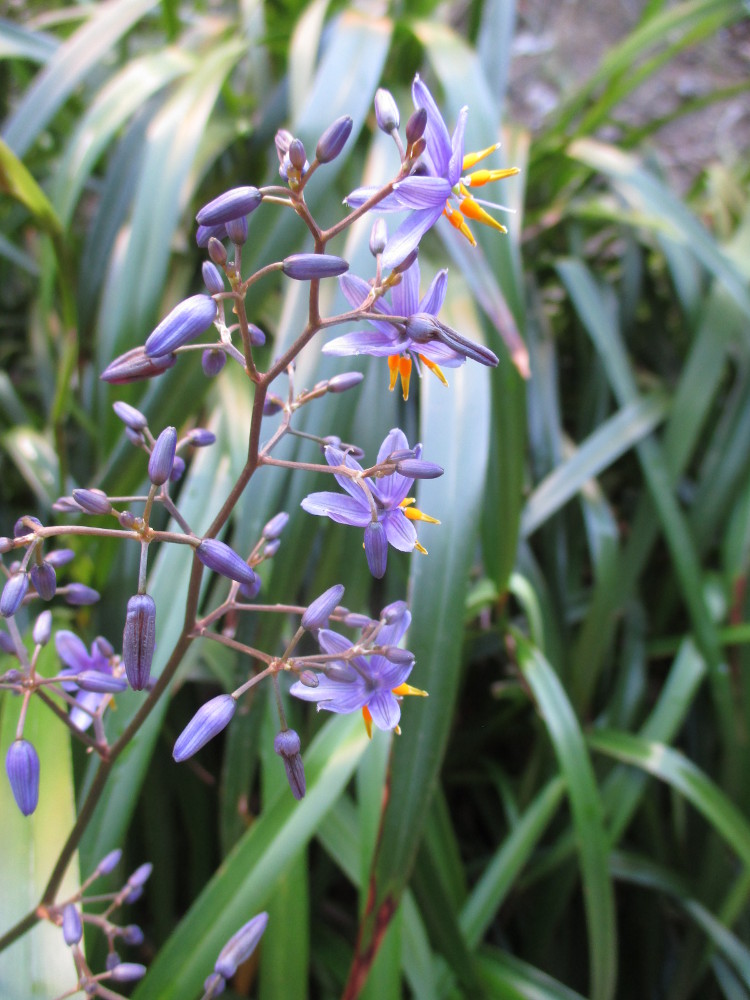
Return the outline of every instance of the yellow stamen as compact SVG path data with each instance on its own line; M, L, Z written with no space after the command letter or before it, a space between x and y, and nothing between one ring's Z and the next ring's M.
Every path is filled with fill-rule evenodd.
M462 170L470 170L472 167L495 151L500 148L501 143L496 143L482 150L465 155L462 162Z
M399 355L388 356L388 365L390 372L390 379L389 390L393 391L397 382L399 369Z
M419 553L427 556L428 552L419 542L415 542L415 548Z
M448 383L442 371L438 365L421 354L418 355L421 362L430 370L434 373L444 386L448 387Z
M463 214L448 203L447 202L442 214L445 214L452 226L461 232L463 236L467 239L472 246L477 246L476 241L464 219Z
M404 683L391 690L393 694L399 697L409 695L428 697L428 692L425 691L412 686L406 683Z
M400 376L404 401L408 401L409 391L409 385L412 366L412 359L407 355L400 355L398 358L398 371Z
M402 731L401 730L400 726L396 725L393 730L394 734L400 736Z
M478 187L486 184L513 176L520 172L516 166L511 168L497 169L492 170L486 169L482 169L474 172L464 178L464 183L471 187Z
M415 498L405 498L400 502L399 506L403 508L409 506L415 502Z
M416 521L423 521L429 523L438 524L442 523L438 520L433 518L414 507L409 507L405 508L402 508L405 515L409 520Z
M484 210L468 193L461 201L461 210L465 215L473 220L489 226L503 233L507 233L507 229Z
M366 705L362 707L362 711L364 722L368 736L368 738L372 739L372 717L367 706Z

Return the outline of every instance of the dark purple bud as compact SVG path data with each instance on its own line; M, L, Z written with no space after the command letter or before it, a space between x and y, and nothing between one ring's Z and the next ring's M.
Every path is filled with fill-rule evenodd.
M334 121L322 134L316 146L316 158L320 164L330 162L340 154L351 132L353 124L352 118L348 116L343 116Z
M226 362L226 354L223 350L217 349L208 349L202 352L201 362L204 373L207 377L212 377L218 374L223 368Z
M380 619L387 625L394 625L401 621L408 610L408 606L406 602L402 601L396 601L384 607L381 612Z
M3 681L7 684L17 684L24 680L24 676L23 672L17 669L11 669L2 676Z
M400 123L400 116L398 108L392 94L386 89L380 88L376 91L374 102L376 121L379 128L388 135L398 128Z
M153 870L153 866L149 861L139 866L130 876L127 881L128 885L133 888L138 888L143 886L149 878Z
M176 456L173 463L169 478L173 482L177 482L183 476L186 467L185 462L180 456Z
M416 479L432 479L440 477L444 474L444 469L437 464L413 458L398 461L396 465L396 471L407 478Z
M425 108L418 108L410 117L407 122L405 131L407 142L411 145L423 136L427 122L427 112Z
M243 582L239 586L239 594L246 599L251 600L256 598L261 589L262 583L261 578L256 574L254 574L254 580L251 584Z
M373 256L377 256L384 251L387 240L387 226L384 218L379 218L373 225L370 236L369 247Z
M29 581L26 573L19 572L10 576L4 586L0 599L0 615L7 618L11 617L16 614L28 590Z
M139 519L130 511L123 511L118 516L118 520L121 526L126 529L133 529Z
M328 381L328 391L334 393L342 393L357 385L363 380L364 376L362 372L346 372L335 376Z
M122 658L128 680L133 690L143 690L149 679L155 644L155 626L156 612L154 600L148 594L137 594L130 598L127 606L126 621L123 634L123 647Z
M46 645L51 637L52 615L49 610L44 610L37 618L32 633L33 642L37 645L42 646Z
M246 241L248 234L248 222L246 216L241 216L226 223L227 234L232 243L242 246Z
M192 756L227 726L236 711L236 701L229 695L223 694L218 696L201 706L176 741L173 751L173 757L176 762L181 762Z
M161 322L146 340L145 349L147 355L152 358L167 355L172 351L203 333L210 328L217 314L217 303L208 296L199 294L192 296L178 304Z
M253 346L261 346L265 344L266 340L266 335L257 325L250 323L248 325L248 332L250 341Z
M382 648L381 653L386 659L395 664L404 666L413 664L415 659L414 654L407 650L394 646L387 646Z
M66 548L64 549L59 549L48 553L44 560L50 565L59 568L72 561L75 556L74 550Z
M222 223L226 224L240 217L244 217L255 210L260 204L262 200L262 194L256 187L246 186L232 189L220 195L201 209L196 216L196 221L202 226L214 226Z
M23 517L18 519L14 525L14 535L16 538L24 536L33 532L35 527L43 527L39 519L32 516L26 515Z
M16 739L11 743L6 756L6 769L13 794L20 811L26 816L31 815L37 807L39 792L39 775L40 769L39 758L32 744L23 739Z
M125 680L97 670L86 670L76 676L76 682L82 690L98 693L119 693L127 689L127 684Z
M300 139L294 138L290 143L288 149L288 154L290 162L295 169L301 172L305 169L307 161L306 153L304 145Z
M281 535L289 520L289 515L284 512L278 513L267 522L262 531L262 537L269 541L276 539Z
M284 275L297 280L308 280L338 276L347 271L349 267L348 262L337 256L325 254L300 253L289 256L283 261L282 268Z
M16 655L16 649L13 640L9 634L3 630L0 630L0 652L12 655Z
M427 143L425 137L419 137L411 146L411 150L410 150L412 158L416 159L421 156L427 147ZM423 170L424 165L420 163L416 166L412 172L412 175L419 176L426 174L426 168Z
M48 601L54 597L56 590L56 576L55 569L45 561L40 564L34 564L30 571L31 582L39 595L43 600Z
M118 848L111 851L101 860L97 866L96 870L99 875L103 875L110 874L119 863L122 856L122 850Z
M423 313L417 313L407 319L405 326L407 335L418 342L427 342L437 340L444 344L460 355L489 367L495 367L500 362L493 352L481 345L466 339L456 331L437 320L429 314Z
M268 917L267 912L262 912L253 918L236 932L221 950L214 966L214 971L225 979L231 979L235 974L238 967L250 957L256 948L266 928Z
M99 592L92 588L79 583L72 583L67 586L66 600L68 604L75 606L86 606L96 603L100 600L100 596Z
M230 579L253 586L256 575L252 569L230 546L216 539L204 539L196 549L196 553L200 561L210 569Z
M128 945L136 947L141 945L144 941L144 934L141 928L137 925L133 924L123 928L121 932L121 936L124 942Z
M195 447L205 447L214 444L216 440L216 435L212 432L203 428L195 428L187 434L188 443Z
M204 996L208 998L213 998L222 994L226 988L226 982L221 973L213 972L205 979L203 987L204 991Z
M332 663L327 663L321 667L321 671L326 677L339 683L353 683L356 676L352 670L342 664Z
M161 433L157 439L149 459L148 468L149 478L154 485L161 486L166 482L170 475L175 457L177 434L175 427L167 427Z
M306 790L306 784L303 761L299 753L293 755L281 753L282 759L286 773L288 783L295 799L299 801L304 798Z
M79 943L82 937L83 932L81 919L77 907L72 903L67 903L63 909L62 924L62 930L65 943L69 946Z
M364 536L365 553L371 574L378 579L384 576L386 569L388 544L384 528L380 521L371 522L365 527Z
M111 659L114 655L114 649L111 643L105 638L101 636L97 636L94 641L94 644L100 653L107 659Z
M123 401L118 401L113 404L113 409L118 417L131 429L135 431L141 431L147 427L147 418L141 411Z
M372 625L373 621L370 617L362 614L354 613L348 613L343 621L343 624L349 627L363 629Z
M212 295L220 293L225 291L225 285L221 274L215 265L210 261L205 261L202 265L202 274L204 283L207 289Z
M263 409L263 414L266 416L270 416L280 412L283 407L283 402L278 397L272 396L268 396L264 402Z
M212 238L219 241L227 238L226 227L222 222L221 224L208 226L204 225L199 225L196 231L196 241L197 245L204 248L208 246Z
M139 980L144 976L147 970L145 964L122 962L114 967L111 971L111 979L117 982L130 982Z
M314 688L319 687L319 680L317 674L311 670L304 670L299 676L300 682L307 687Z
M173 366L176 360L176 355L165 353L157 357L151 357L147 355L144 347L136 347L115 359L100 375L100 379L112 384L124 384L158 376Z
M106 494L101 490L97 489L75 489L72 494L73 498L80 507L87 512L92 514L99 515L109 514L112 510L112 506L110 501Z
M213 236L208 239L207 247L209 255L214 264L218 267L222 268L226 265L228 257L226 249L219 239Z
M345 587L339 584L330 588L313 601L303 614L301 622L303 628L310 630L321 628L325 626L330 615L339 604L344 593Z
M418 255L418 248L415 248L404 260L393 268L393 273L400 274L408 270L417 259Z

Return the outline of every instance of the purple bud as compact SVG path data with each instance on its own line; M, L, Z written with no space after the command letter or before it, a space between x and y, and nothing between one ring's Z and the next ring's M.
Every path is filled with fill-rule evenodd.
M288 277L298 280L310 280L341 275L348 270L349 266L348 262L337 256L325 254L300 253L286 257L282 264L283 273Z
M227 238L226 227L222 222L221 224L208 226L204 225L199 225L196 231L196 241L197 245L204 248L208 246L212 238L219 241Z
M4 554L13 549L13 539L5 536L1 536L0 539L0 554Z
M284 512L278 513L267 522L262 531L262 537L269 541L277 538L281 535L289 520L289 515Z
M215 972L226 980L234 976L239 966L249 958L256 948L266 928L268 917L267 912L262 912L253 918L236 932L221 950L214 967Z
M15 800L22 814L26 816L31 815L37 807L39 792L39 776L40 768L38 756L32 744L23 739L17 739L11 743L6 756L6 769Z
M101 374L100 379L112 384L124 384L158 376L173 366L176 360L176 355L164 353L157 357L151 357L147 355L144 347L136 347L113 360Z
M332 377L328 382L328 391L334 393L342 393L357 385L363 380L364 376L362 372L346 372Z
M45 610L37 617L32 634L33 641L37 645L43 646L47 644L51 635L52 619L52 615L49 610Z
M195 447L205 447L214 444L216 440L216 435L212 432L203 428L195 428L188 433L187 437L188 443Z
M173 463L169 478L173 482L179 481L183 475L186 467L185 462L180 456L176 456Z
M226 988L226 982L219 972L214 972L205 979L203 987L205 996L209 998L213 998L222 994Z
M75 489L72 494L73 498L80 507L87 512L92 514L99 515L109 514L112 510L112 505L107 496L103 491L96 489Z
M287 129L280 129L276 132L274 140L280 163L288 152L290 145L294 138L292 134Z
M210 569L232 580L252 586L257 575L248 565L230 546L216 539L204 539L196 549L196 553L200 561Z
M113 404L113 409L118 417L130 428L135 431L140 431L146 428L147 424L147 418L141 411L123 401L118 401Z
M10 576L4 586L0 599L0 615L7 618L16 614L28 590L29 582L26 573L19 572Z
M328 663L321 666L321 671L326 677L339 683L353 683L356 675L351 669L342 664L332 663Z
M12 655L16 655L16 649L12 637L6 632L0 629L0 652Z
M271 416L279 412L283 407L283 403L276 397L272 396L268 396L264 402L263 409L263 415L267 416Z
M149 861L139 866L130 876L127 881L128 885L133 888L138 888L143 886L149 878L153 870L153 866Z
M31 582L39 595L43 600L48 601L54 597L56 590L56 576L55 569L45 561L40 564L34 564L30 571Z
M264 558L272 558L278 551L280 547L280 539L277 538L266 544L263 550L263 554Z
M105 967L107 971L111 971L121 963L121 959L118 953L114 951L108 952L105 962Z
M130 511L123 511L118 516L118 521L122 527L128 530L134 528L137 520L136 516Z
M408 270L417 259L418 257L418 248L416 248L409 253L405 259L393 268L393 274L400 274Z
M14 535L16 538L24 536L33 532L35 527L43 527L39 519L32 516L26 515L23 517L18 519L14 525Z
M288 152L289 159L293 167L300 172L304 171L307 165L307 160L305 148L303 143L299 138L295 138L289 143Z
M66 600L68 604L75 606L86 606L96 603L100 600L100 596L99 592L92 588L79 583L72 583L67 586Z
M100 653L107 659L111 659L114 655L114 648L110 642L105 638L101 636L97 636L94 641L94 644Z
M103 875L110 874L119 863L122 856L122 850L118 848L109 852L98 864L96 870L98 874Z
M201 706L177 739L173 751L173 757L176 762L181 762L192 756L227 726L236 711L236 701L229 695L223 694L218 696Z
M81 514L81 507L73 500L72 496L64 496L57 499L52 505L52 509L57 512L66 513L72 513Z
M134 446L139 447L143 446L145 443L145 438L142 432L132 430L134 429L127 427L126 426L125 433L128 439Z
M262 194L256 187L246 186L232 189L220 195L201 209L195 217L200 226L212 226L228 223L240 217L244 217L255 210L260 204L262 200Z
M207 377L212 377L218 374L223 368L226 362L226 354L223 350L217 349L208 349L202 352L201 362L204 373Z
M156 612L154 600L148 594L137 594L130 598L127 606L126 621L123 634L123 650L122 657L128 681L134 690L142 690L148 682L155 645L155 626Z
M254 581L251 583L240 583L238 593L244 598L250 600L254 600L257 596L261 589L262 583L260 576L254 573Z
M123 928L121 932L121 936L124 942L128 945L136 947L141 945L144 940L144 934L141 928L137 925L133 924Z
M167 481L171 472L175 457L177 434L175 427L167 427L161 433L157 439L149 459L148 468L149 478L154 485L161 486Z
M396 471L407 478L416 479L432 479L437 478L443 475L444 469L437 464L417 459L405 459L397 462L396 467Z
M324 132L318 141L316 148L316 158L320 164L330 162L340 154L352 130L353 120L348 116L343 116L334 121Z
M69 946L79 943L82 937L83 930L80 916L77 907L72 903L67 903L63 909L62 924L62 930L65 943Z
M373 256L376 256L384 251L387 240L387 226L384 218L378 218L372 227L369 244L369 249Z
M220 293L225 291L225 286L221 274L215 265L210 261L205 261L202 265L202 274L204 283L207 289L212 295Z
M194 295L178 304L161 322L146 340L145 349L147 356L160 358L203 333L210 328L217 314L216 302L207 295Z
M118 693L127 689L127 684L124 679L115 677L109 674L96 670L85 670L76 676L75 681L82 690L98 693Z
M368 627L374 624L372 619L368 616L356 613L348 613L343 621L343 624L349 627L363 629Z
M408 606L406 602L402 601L395 601L383 608L380 615L380 619L387 625L394 625L401 621L408 610Z
M300 682L306 687L315 688L319 686L319 680L317 674L311 670L305 670L300 673L299 678Z
M53 551L48 553L45 560L48 564L58 568L72 561L75 556L74 550L66 548Z
M266 340L266 334L256 325L248 322L248 332L250 341L253 346L261 346L265 344Z
M372 575L376 578L382 578L386 571L388 543L383 525L378 521L368 523L364 531L364 545L368 566Z
M325 626L330 615L339 604L344 593L345 587L339 584L328 589L310 604L303 615L301 622L303 628L311 630L320 628Z
M212 262L218 267L222 268L226 265L228 257L226 249L220 241L220 240L213 236L208 239L207 249Z
M246 241L248 234L248 222L246 216L240 216L239 218L233 219L226 223L227 234L232 243L242 246Z
M395 664L405 666L413 664L415 659L414 654L407 650L394 646L387 646L382 648L381 653L386 659Z
M424 133L427 123L427 112L425 108L418 108L410 117L407 122L405 131L407 141L410 145L420 139Z
M144 964L123 962L115 966L111 971L111 979L117 982L131 982L141 979L145 974L147 970Z
M398 108L392 94L387 90L380 88L376 91L374 102L376 121L379 128L388 135L398 128L400 123L400 117Z

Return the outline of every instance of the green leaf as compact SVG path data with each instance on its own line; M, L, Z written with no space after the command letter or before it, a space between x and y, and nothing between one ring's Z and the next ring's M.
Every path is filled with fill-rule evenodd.
M61 231L61 224L50 202L29 171L13 151L4 141L0 140L0 190L17 200L29 210L42 228L54 236Z

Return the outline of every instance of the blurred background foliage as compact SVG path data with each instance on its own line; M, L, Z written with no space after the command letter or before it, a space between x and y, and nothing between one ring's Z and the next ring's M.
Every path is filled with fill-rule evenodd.
M217 3L106 0L102 4L10 4L0 25L2 141L0 148L0 485L4 533L23 512L49 519L51 502L80 485L129 494L146 478L143 457L126 443L110 404L122 398L146 411L153 428L211 426L220 442L194 458L179 492L179 506L196 531L204 530L243 463L252 394L231 370L210 383L189 356L156 381L111 390L97 376L112 358L139 343L177 301L201 288L193 213L231 185L275 181L274 131L287 126L309 146L338 114L355 119L347 156L321 171L309 191L314 211L329 224L341 216L341 197L362 181L389 177L397 156L373 125L375 88L388 86L407 117L414 72L426 77L450 122L470 104L468 149L503 140L502 159L523 169L500 195L512 210L508 238L481 232L476 251L439 226L421 247L422 280L451 263L446 321L501 355L498 369L451 372L449 392L425 379L407 406L386 393L384 365L356 358L368 376L358 392L326 398L299 416L302 428L359 443L370 456L396 423L447 471L418 501L444 525L422 533L429 558L392 556L384 583L367 576L358 534L298 513L316 477L265 469L240 504L228 539L247 552L267 518L281 508L295 515L263 580L266 599L306 602L336 581L347 584L347 606L365 612L408 594L415 619L407 642L418 658L413 679L431 698L405 707L402 737L367 741L359 721L289 709L307 749L308 797L294 804L272 751L273 713L262 690L195 762L176 768L170 757L174 738L201 702L245 677L247 667L225 649L196 643L172 691L122 758L76 860L85 876L105 852L122 843L129 866L154 861L149 890L129 918L145 925L146 943L126 957L152 965L137 998L193 997L226 937L262 907L272 915L258 961L240 971L229 996L338 998L374 943L381 945L362 997L657 998L750 996L750 693L747 612L750 493L750 226L744 78L677 87L706 50L747 58L747 10L740 0L653 1L628 7L629 23L592 63L586 4L573 5L580 38L555 93L549 72L572 35L544 35L539 5L501 0L345 5L330 0ZM92 772L84 755L49 745L42 754L42 801L32 821L8 820L2 855L2 930L33 904ZM103 592L97 608L55 610L56 624L117 641L137 571L136 553L76 538L75 577ZM698 115L730 114L736 157L711 145L691 173L671 173L658 144L665 128L682 121L686 144ZM50 958L60 944L35 930L0 959L7 997L28 997L28 967L40 997L66 988ZM269 333L266 362L297 335L305 314L304 289L267 281L254 288L249 317ZM180 629L187 562L166 551L154 561L149 588L159 607L157 659L163 664ZM252 218L245 270L310 245L296 219L266 206ZM280 649L291 623L247 616L237 636L268 650ZM369 278L368 223L334 248ZM298 389L342 368L311 348L297 366ZM120 699L110 725L120 732L140 702L134 693ZM536 110L514 119L512 78ZM524 54L537 55L537 75L510 73ZM5 741L17 710L6 695L2 716ZM283 453L314 462L315 449L304 443ZM330 287L325 308L342 305ZM666 111L656 96L678 95Z

